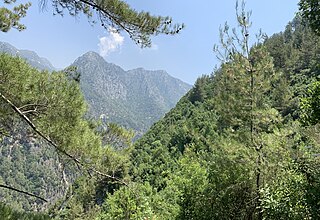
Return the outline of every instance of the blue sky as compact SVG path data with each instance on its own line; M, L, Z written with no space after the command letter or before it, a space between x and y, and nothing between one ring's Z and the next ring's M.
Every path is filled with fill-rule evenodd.
M72 17L67 14L63 17L52 15L53 11L49 0L47 8L43 11L39 9L38 0L31 0L32 4L27 16L21 21L27 26L27 30L20 32L13 30L7 33L0 33L0 41L5 41L20 49L27 49L35 51L41 56L49 59L54 66L60 68L68 66L78 57L88 51L95 51L101 54L109 62L115 63L126 70L141 67L152 70L165 70L171 75L191 84L201 75L211 73L218 62L212 49L214 44L219 43L219 27L227 21L231 26L235 26L235 0L218 1L212 0L127 0L128 3L138 10L148 11L156 15L170 15L177 23L185 23L186 27L181 33L175 36L158 36L153 38L153 47L146 49L141 49L133 43L125 33L111 34L98 24L92 26L84 16ZM252 33L257 33L260 28L268 35L283 31L286 25L294 16L298 9L298 0L247 0L247 10L252 10Z

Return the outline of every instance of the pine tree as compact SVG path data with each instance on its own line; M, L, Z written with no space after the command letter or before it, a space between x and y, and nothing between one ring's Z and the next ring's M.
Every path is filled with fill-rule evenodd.
M178 34L183 29L184 25L182 24L174 24L171 17L165 16L156 16L152 15L148 12L139 12L132 8L129 4L122 0L45 0L41 0L40 3L42 8L46 7L48 3L47 1L51 1L55 12L54 14L64 15L66 10L71 16L76 16L80 14L86 15L92 24L97 23L97 21L92 18L96 14L102 27L104 27L107 31L118 32L122 31L126 32L133 41L142 47L147 47L151 46L151 36L155 36L160 34L173 35ZM25 16L27 10L31 4L29 3L17 5L11 10L7 7L0 7L0 29L2 32L6 32L13 28L20 30L27 28L25 26L19 23L20 19ZM15 0L1 0L7 5L15 2Z
M319 0L300 0L299 4L299 8L303 17L307 20L310 26L316 34L320 35L320 16L319 18L320 11L320 4Z
M215 108L219 117L218 126L221 134L229 135L233 133L235 138L252 150L256 161L254 170L255 176L255 206L256 210L255 215L257 219L262 219L262 214L260 192L267 177L268 169L264 164L266 152L270 151L267 140L270 133L273 133L276 124L280 122L280 117L278 111L272 108L271 100L269 96L271 91L273 81L276 73L273 68L273 61L266 49L259 43L254 45L250 48L249 42L250 14L244 11L245 4L242 1L242 7L239 12L237 8L237 18L240 29L240 35L234 28L230 34L227 23L221 31L221 47L214 47L223 62L217 74L217 83L214 97L215 101Z
M6 7L0 7L0 31L5 32L9 31L12 27L20 31L24 30L26 28L23 24L19 23L21 18L26 16L26 12L31 5L31 3L24 3L26 4L21 4L14 6L12 10ZM2 0L4 4L9 5L10 5L16 2L16 0Z

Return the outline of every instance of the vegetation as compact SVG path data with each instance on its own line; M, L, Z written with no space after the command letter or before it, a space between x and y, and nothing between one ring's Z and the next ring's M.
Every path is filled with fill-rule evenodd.
M13 9L9 9L8 7L0 7L0 31L5 32L9 31L12 27L20 31L24 30L26 28L23 24L19 23L21 18L26 16L26 12L31 5L31 3L27 3L23 4L20 4L13 7ZM13 4L17 1L15 0L2 0L4 4L8 6L9 5Z
M191 88L191 86L177 79L172 77L167 73L163 71L148 71L141 68L127 71L125 71L120 67L114 64L106 62L100 55L94 52L89 52L76 59L72 66L75 66L79 75L80 87L89 106L88 116L96 118L100 118L105 121L110 121L121 125L128 129L132 129L136 133L136 137L140 137L157 121L176 104L181 97Z
M289 23L285 31L267 38L263 43L257 43L247 50L247 38L251 35L248 31L249 23L247 15L241 9L237 16L241 29L237 37L228 32L229 27L222 29L222 47L218 48L223 62L213 75L199 78L194 87L165 118L156 123L135 145L131 155L131 173L134 181L142 183L148 182L160 193L171 192L171 198L166 202L176 207L172 213L173 219L318 219L320 214L317 193L319 189L319 146L317 117L318 105L318 77L319 71L318 61L319 48L310 45L318 45L319 39L303 21L298 17ZM239 39L240 45L230 39Z
M1 203L0 206L0 215L2 219L11 220L16 220L20 219L29 220L46 220L50 219L49 216L43 214L37 213L29 213L16 211L9 207Z
M91 177L91 181L112 181L119 184L124 184L122 179L126 176L125 168L120 151L114 152L110 145L111 140L115 143L129 143L130 134L126 134L124 130L113 126L113 132L105 133L103 137L110 142L102 146L101 141L101 136L94 123L87 121L84 117L86 106L77 81L68 79L64 72L45 73L32 68L20 58L14 58L1 53L0 57L1 81L0 88L1 98L0 102L1 128L1 157L1 185L8 186L32 193L50 202L45 204L39 199L16 200L18 194L7 190L0 194L3 200L11 203L16 209L33 210L41 210L49 206L63 196L74 179L79 176L95 175L95 179Z
M320 12L320 4L319 0L301 0L299 3L299 8L303 17L307 20L310 26L316 34L320 35L320 20L319 16Z
M90 21L94 24L96 20L91 19L93 15L97 15L98 19L103 27L108 31L118 32L122 31L126 32L133 41L142 47L151 47L151 41L150 37L161 34L174 35L179 33L184 28L184 24L175 24L172 22L172 18L168 17L150 15L150 12L139 12L134 9L123 0L67 0L69 1L61 0L50 0L56 14L63 16L66 10L71 16L76 16L79 14L83 14L87 16ZM1 0L7 7L0 7L0 30L3 32L8 32L11 28L15 28L20 31L26 28L20 21L21 18L26 16L26 12L32 3L20 4L11 9L7 6L16 2L16 0ZM48 0L40 0L40 6L44 8L48 5Z
M221 44L213 48L222 62L212 75L199 78L194 86L163 119L158 122L138 141L131 145L132 133L116 125L93 122L85 119L86 106L79 88L79 81L64 72L40 72L32 68L22 60L5 55L0 55L0 103L1 154L4 159L1 163L1 182L10 185L21 182L21 186L27 183L32 185L24 191L33 191L35 195L50 199L51 203L46 206L31 207L40 199L26 197L33 203L24 206L13 202L17 194L3 195L17 209L46 211L38 216L13 210L0 205L0 213L6 216L40 219L50 218L57 219L258 219L320 219L319 197L320 193L319 84L319 37L298 14L284 31L267 38L259 38L255 44L250 45L250 13L246 13L242 4L237 11L238 29L231 30L227 24L221 30ZM62 166L64 188L59 197L50 198L50 190L34 190L50 182L36 168L42 163L47 165L45 172L55 180L47 187L52 190L60 184L55 173L50 173L50 168ZM43 158L41 162L34 161L36 153ZM57 151L44 151L46 146ZM24 165L20 162L22 157L27 160ZM34 170L37 174L30 174L27 170ZM26 155L30 152L37 152L33 155ZM15 175L11 175L12 170L16 170Z

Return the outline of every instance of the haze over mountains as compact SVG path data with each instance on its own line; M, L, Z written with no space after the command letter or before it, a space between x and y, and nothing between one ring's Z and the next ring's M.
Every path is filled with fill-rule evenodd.
M4 42L0 42L0 52L4 52L9 54L13 56L18 56L26 60L29 64L38 69L43 70L47 70L51 71L58 70L45 58L39 57L34 51L26 50L20 50L16 48L8 43Z
M175 105L178 101L192 86L173 77L164 71L160 70L156 71L152 71L141 68L126 71L114 64L106 62L100 55L94 52L88 52L75 60L72 66L76 66L77 70L80 74L80 85L89 106L89 115L98 118L108 121L115 122L121 125L135 130L139 134L144 133L152 124L158 120ZM52 71L57 69L46 59L39 57L35 52L26 50L19 50L7 43L0 42L0 51L22 57L33 66L39 69Z

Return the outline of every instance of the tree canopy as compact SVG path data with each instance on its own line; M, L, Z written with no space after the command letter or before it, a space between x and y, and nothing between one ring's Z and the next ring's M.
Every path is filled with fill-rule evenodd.
M52 4L55 14L63 15L66 11L72 16L76 16L80 14L85 14L92 23L97 23L98 20L103 27L109 31L119 32L122 31L126 32L133 41L142 47L147 47L151 46L151 36L155 36L161 34L171 35L178 34L183 29L184 25L173 23L172 17L164 16L155 16L143 11L140 12L132 8L129 4L122 0L66 0L68 1L60 0L40 0L40 7L45 8L48 4ZM9 9L10 5L15 3L15 0L0 0L4 2L4 6L0 8L0 29L2 32L6 32L13 28L20 30L27 28L19 22L22 17L26 16L27 10L31 4L30 3L22 4L13 7L13 9Z
M31 3L24 3L26 4L21 4L14 6L11 10L7 7L0 7L0 29L2 32L6 32L10 30L12 28L14 28L20 31L24 30L26 28L23 24L19 23L21 18L26 16L26 13L28 9L31 5ZM16 2L16 0L2 0L4 4L5 5L10 6Z
M299 4L299 8L301 12L303 18L305 18L308 22L310 26L316 34L320 35L320 1L318 0L300 0Z
M238 29L230 29L227 23L220 31L220 44L214 48L222 62L213 74L199 78L193 88L158 122L140 139L131 146L131 133L113 124L96 123L85 119L86 105L81 94L77 80L64 72L49 73L37 71L18 58L0 55L0 127L1 135L8 145L3 145L0 152L5 157L0 161L1 171L17 167L15 175L1 175L0 181L27 183L20 171L24 169L20 162L23 158L22 152L32 152L19 150L24 143L26 148L31 144L10 140L8 133L19 133L21 129L27 131L25 136L32 135L20 125L26 122L36 131L33 135L39 135L65 156L66 161L72 160L85 169L80 175L74 177L66 193L49 210L50 217L58 219L217 219L320 219L320 213L320 157L319 106L320 98L319 69L320 39L300 16L296 16L286 27L284 31L268 37L264 37L250 46L250 13L246 13L243 5L237 12ZM21 213L10 211L6 206L0 205L0 213L28 216ZM38 185L43 182L30 174ZM46 195L45 189L36 194ZM32 164L38 165L29 154ZM31 146L34 152L37 148ZM94 173L102 174L97 177Z

